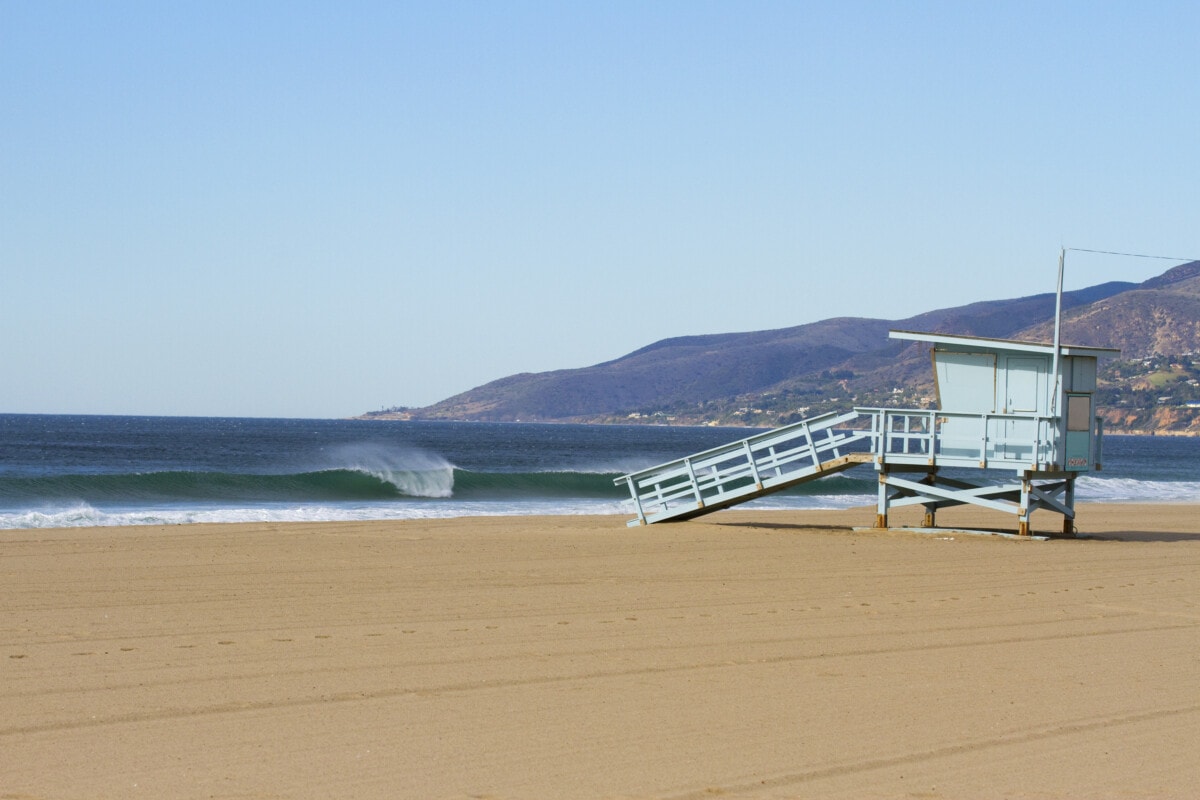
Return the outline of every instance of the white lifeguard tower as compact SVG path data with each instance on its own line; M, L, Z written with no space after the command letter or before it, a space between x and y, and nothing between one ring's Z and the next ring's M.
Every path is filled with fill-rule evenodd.
M686 519L760 497L819 477L870 463L879 474L876 527L888 528L890 510L915 504L925 507L924 528L935 528L938 509L967 504L1016 514L1018 535L1030 536L1030 515L1041 507L1063 514L1062 534L1074 535L1075 479L1101 465L1102 424L1094 409L1098 358L1117 355L1119 350L1058 344L1051 344L892 330L891 338L929 343L938 397L937 409L856 408L845 413L823 415L615 479L628 485L637 516L629 525Z
M892 330L890 337L929 343L938 398L937 410L855 409L871 418L872 451L879 479L877 527L887 527L890 508L918 504L925 506L925 526L934 527L937 509L968 503L1018 514L1018 534L1029 535L1029 517L1037 508L1048 508L1063 514L1063 534L1073 533L1075 481L1078 475L1101 467L1102 423L1094 411L1098 358L1118 355L1118 350ZM1008 479L971 481L944 475L946 467L1008 473ZM914 473L925 473L916 481Z

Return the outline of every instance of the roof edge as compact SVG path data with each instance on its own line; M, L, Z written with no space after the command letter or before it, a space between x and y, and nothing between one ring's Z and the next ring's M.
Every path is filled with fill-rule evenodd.
M900 330L889 330L889 338L916 341L926 341L935 344L956 344L968 346L1026 352L1054 354L1054 343L1033 342L993 338ZM1120 349L1061 344L1059 352L1063 355L1084 355L1098 357L1114 357L1120 354Z

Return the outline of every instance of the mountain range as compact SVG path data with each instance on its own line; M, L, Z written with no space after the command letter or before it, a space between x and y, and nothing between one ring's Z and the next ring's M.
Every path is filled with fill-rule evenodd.
M900 329L1051 343L1055 301L1053 292L936 310L897 320L842 317L777 330L678 337L655 342L612 361L581 368L511 375L419 409L394 408L363 415L372 418L548 422L657 422L679 424L731 424L773 426L827 410L880 405L913 407L932 404L934 392L927 345L888 339L888 330ZM1121 358L1102 365L1100 404L1111 430L1133 432L1200 432L1200 262L1194 260L1141 283L1111 282L1063 294L1062 341L1069 343L1121 349Z

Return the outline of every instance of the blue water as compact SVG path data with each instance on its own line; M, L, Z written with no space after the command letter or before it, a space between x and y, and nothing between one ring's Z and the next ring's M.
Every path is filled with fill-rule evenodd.
M0 528L212 522L422 518L473 515L631 513L624 490L613 486L613 477L747 436L747 430L679 427L137 417L0 415ZM1200 502L1200 439L1108 436L1105 441L1105 472L1080 478L1077 491L1081 500L1173 502ZM875 474L866 466L755 502L758 508L841 508L874 503Z

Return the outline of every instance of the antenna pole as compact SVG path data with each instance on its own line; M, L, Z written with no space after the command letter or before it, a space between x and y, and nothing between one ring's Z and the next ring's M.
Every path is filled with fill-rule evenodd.
M1056 413L1059 388L1061 313L1065 251L1065 246L1060 251L1060 256L1058 264L1058 269L1053 340L1053 370L1051 408Z

